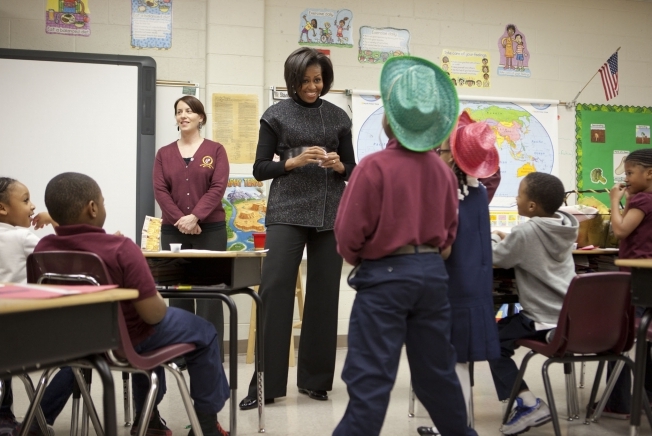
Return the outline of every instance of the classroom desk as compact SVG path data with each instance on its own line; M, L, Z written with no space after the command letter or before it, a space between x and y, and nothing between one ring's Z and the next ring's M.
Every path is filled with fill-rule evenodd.
M111 289L105 291L40 300L12 299L0 299L0 375L8 375L40 369L65 366L67 362L82 359L87 359L100 375L103 385L104 429L106 436L117 436L117 423L115 397L113 378L108 365L102 355L106 351L118 348L119 344L118 315L118 301L132 299L138 297L138 291L129 289ZM33 416L38 401L33 401L26 416Z
M229 375L231 392L230 403L230 431L232 436L237 436L237 310L231 296L237 294L247 294L256 302L256 316L257 326L263 326L262 300L258 294L249 287L260 285L262 260L266 256L266 252L258 251L224 252L183 250L177 253L167 251L143 253L146 258L159 287L159 291L164 298L220 299L226 303L230 312L230 349L229 353L230 363ZM265 432L264 405L264 371L263 348L263 329L259 327L256 331L256 366L258 395L259 433ZM179 260L157 271L158 265L164 261L174 261ZM185 285L182 290L173 288L180 284ZM219 287L213 286L220 283Z
M641 319L637 333L636 352L632 398L630 425L630 435L637 435L640 424L643 388L645 377L645 372L647 356L647 333L648 327L652 318L652 259L619 259L614 262L618 266L631 268L632 282L632 305L641 306L646 308L644 313Z
M513 305L518 302L518 295L509 288L509 283L515 280L513 269L506 269L494 267L494 290L493 295L494 303L502 305L506 304L510 305L510 311L509 315L513 314ZM574 250L573 254L576 264L581 267L586 267L595 270L599 270L599 267L593 263L600 256L607 256L618 257L618 249L593 249L591 250ZM588 257L587 265L580 263L582 257ZM496 283L502 281L505 285L496 285Z

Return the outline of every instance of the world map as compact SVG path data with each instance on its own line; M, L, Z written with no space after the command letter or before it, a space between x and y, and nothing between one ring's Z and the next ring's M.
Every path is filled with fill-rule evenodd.
M520 180L528 174L535 171L553 174L557 173L557 110L556 105L544 104L460 100L460 111L468 110L475 121L486 121L496 135L496 146L499 151L500 157L501 181L491 206L506 207L514 206ZM365 118L359 122L360 128L354 135L356 142L356 153L358 162L367 155L384 149L388 140L382 129L381 122L384 111L380 99L376 96L376 106L373 111L369 111ZM363 96L361 100L368 107L372 96ZM356 106L353 111L355 128Z
M501 182L496 192L495 197L515 202L514 198L518 192L518 188L521 179L531 172L539 172L552 173L555 162L555 148L550 134L534 112L514 103L496 103L461 101L461 109L468 111L475 121L486 121L496 135L496 146L499 150L500 160ZM537 111L545 111L549 105L538 105Z

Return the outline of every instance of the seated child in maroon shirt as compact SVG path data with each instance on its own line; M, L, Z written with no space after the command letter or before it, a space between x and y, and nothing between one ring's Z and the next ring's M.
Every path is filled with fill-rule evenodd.
M141 353L177 343L194 343L197 348L185 356L190 377L190 391L203 433L207 436L222 436L228 434L217 421L217 412L221 410L229 396L229 388L221 361L216 331L211 323L184 310L167 306L156 288L155 283L140 248L131 240L122 236L106 234L102 228L106 217L103 198L100 188L92 178L78 173L63 173L53 178L46 187L45 202L51 217L60 224L56 229L56 235L45 236L35 247L34 252L53 251L85 251L95 253L104 261L113 283L121 287L138 289L139 295L137 299L121 303L131 338L137 352ZM134 374L133 381L137 423L149 388L148 378L141 374ZM171 434L155 409L148 425L148 434L153 430ZM165 392L165 375L162 367L155 369L160 381L160 386L156 404L160 402Z

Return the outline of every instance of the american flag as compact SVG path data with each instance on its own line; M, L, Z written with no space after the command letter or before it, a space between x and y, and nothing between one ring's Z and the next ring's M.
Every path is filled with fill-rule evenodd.
M618 52L615 52L603 65L599 70L607 101L617 96L619 91L618 80Z

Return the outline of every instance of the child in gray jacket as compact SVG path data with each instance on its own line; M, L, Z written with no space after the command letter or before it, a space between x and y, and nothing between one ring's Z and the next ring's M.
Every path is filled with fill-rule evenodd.
M567 289L575 273L572 249L578 235L579 223L573 216L558 210L564 199L564 186L557 177L544 173L536 172L528 175L521 182L516 200L519 215L531 218L526 222L514 227L509 235L496 231L492 235L494 266L502 268L514 268L520 304L524 308L521 312L503 319L498 324L501 349L501 358L489 362L498 396L500 400L508 399L519 369L512 359L516 340L524 338L544 339L551 329L555 328ZM512 414L508 421L500 430L507 435L517 434L550 421L550 411L545 402L533 395L523 380Z

